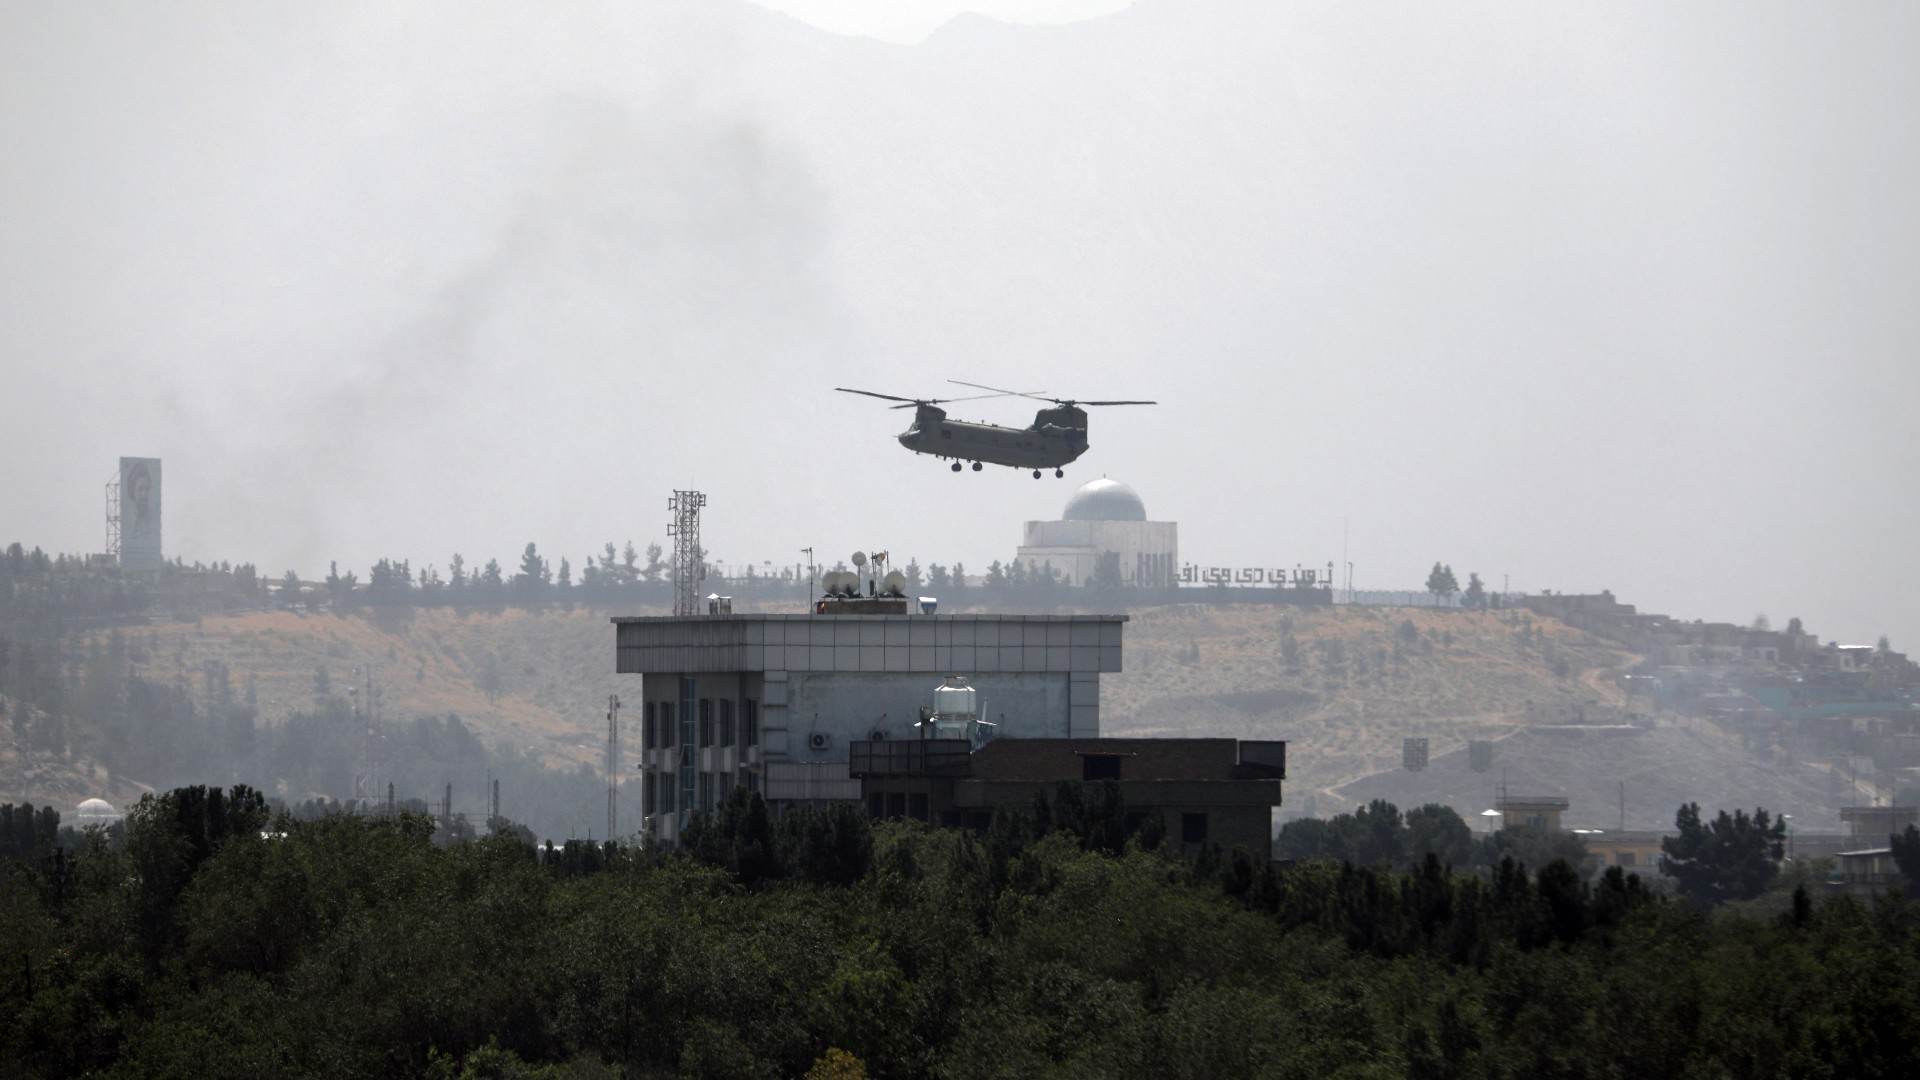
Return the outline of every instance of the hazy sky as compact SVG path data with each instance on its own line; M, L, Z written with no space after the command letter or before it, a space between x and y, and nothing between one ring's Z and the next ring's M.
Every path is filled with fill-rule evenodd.
M1598 590L1688 618L1802 617L1826 636L1920 646L1916 413L1920 355L1920 7L1911 4L1377 5L1148 0L1076 23L1070 2L944 22L958 4L780 0L785 10L705 0L653 3L0 5L0 451L7 459L0 537L72 552L101 546L101 487L121 453L164 458L168 553L322 573L330 557L362 573L377 556L510 561L528 539L575 562L605 541L662 539L670 487L709 491L708 547L726 562L878 548L978 569L1013 552L1023 519L1054 516L1076 482L1105 472L1137 486L1155 518L1180 521L1183 557L1212 564L1338 560L1346 520L1359 585L1418 587L1435 558L1526 589ZM948 377L1165 403L1095 415L1091 450L1063 482L1001 470L956 476L892 443L905 418L830 387L937 395ZM1030 407L985 401L956 416L1026 423Z
M761 6L785 12L818 27L843 34L858 35L904 44L916 44L959 14L981 14L999 20L1024 24L1051 25L1067 23L1116 12L1130 6L1129 0L955 0L756 0Z

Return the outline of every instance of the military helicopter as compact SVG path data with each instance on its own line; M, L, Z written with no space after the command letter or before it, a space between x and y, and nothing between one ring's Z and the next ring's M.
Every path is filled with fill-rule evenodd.
M901 445L920 454L929 454L952 462L951 470L961 472L965 461L977 472L987 463L1030 470L1037 480L1045 469L1052 468L1056 477L1064 477L1064 464L1072 462L1088 449L1088 417L1081 406L1153 405L1157 402L1140 400L1081 400L1046 397L1042 391L1013 391L952 379L949 383L990 393L947 399L917 399L837 386L835 390L899 403L893 409L915 408L914 423L897 437ZM1025 428L950 420L940 405L1008 396L1024 397L1050 403L1054 407L1039 409L1032 424Z

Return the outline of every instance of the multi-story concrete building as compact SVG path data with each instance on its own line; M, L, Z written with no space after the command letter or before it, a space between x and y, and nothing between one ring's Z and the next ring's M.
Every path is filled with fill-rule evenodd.
M1099 676L1120 670L1123 615L723 614L700 617L615 617L616 673L643 675L639 697L643 812L655 838L674 842L692 813L713 808L738 785L758 791L773 804L861 798L860 785L847 772L847 747L856 740L912 738L935 689L950 674L966 675L977 694L979 714L1001 738L1093 739L1100 735Z

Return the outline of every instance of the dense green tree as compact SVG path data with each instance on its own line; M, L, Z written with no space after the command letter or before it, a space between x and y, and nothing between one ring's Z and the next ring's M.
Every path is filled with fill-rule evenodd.
M1889 839L1892 857L1898 869L1906 881L1910 895L1920 898L1920 830L1909 824L1902 833L1891 835Z
M1763 892L1775 875L1784 849L1785 821L1772 819L1764 809L1757 809L1750 818L1742 809L1730 815L1723 809L1712 822L1703 821L1697 802L1681 805L1676 815L1676 835L1662 839L1661 872L1675 879L1682 893L1702 904L1751 899Z
M1407 835L1403 845L1410 862L1417 863L1429 855L1435 856L1443 866L1465 867L1472 862L1475 854L1474 836L1469 826L1452 808L1443 804L1427 804L1405 812L1404 819Z
M1669 902L1615 866L1589 883L1569 860L1450 870L1435 852L1408 857L1405 869L1317 860L1282 867L1211 848L1190 859L1142 842L1100 840L1125 809L1097 783L1049 792L1044 814L999 814L984 833L873 821L852 806L771 814L751 792L738 791L685 835L681 853L581 841L537 849L517 829L436 847L434 820L405 807L392 815L334 802L289 809L266 825L260 800L243 789L179 789L140 803L121 842L97 833L0 853L0 1068L8 1076L910 1076L1900 1076L1920 1070L1920 905L1897 893L1871 902L1797 892L1784 915L1730 906L1707 917ZM1443 815L1370 806L1344 817L1352 842L1397 817L1403 849ZM477 740L451 717L398 728L394 738L464 754ZM0 843L22 819L0 813Z
M1470 572L1468 584L1462 594L1462 605L1472 609L1484 609L1487 605L1487 596L1484 585L1476 572Z

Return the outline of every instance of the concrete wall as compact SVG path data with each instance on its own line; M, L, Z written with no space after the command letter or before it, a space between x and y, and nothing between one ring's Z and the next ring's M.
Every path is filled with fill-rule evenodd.
M1060 521L1027 521L1017 559L1033 567L1049 562L1068 578L1068 584L1083 584L1094 572L1100 554L1109 550L1118 554L1121 577L1126 584L1140 586L1171 586L1179 569L1177 523L1142 521Z
M1080 778L1086 754L1120 755L1120 781L1177 780L1214 781L1230 778L1237 763L1236 739L1101 739L1096 742L1058 741L1038 736L1025 736L1033 741L988 744L973 757L972 776L980 780L1045 781Z
M1123 616L890 615L886 616L741 615L704 617L616 619L616 673L650 673L753 671L920 672L976 674L994 672L1118 672L1121 668Z

